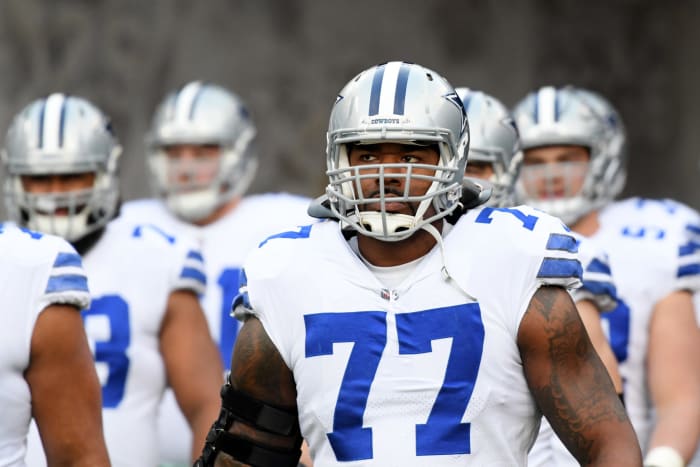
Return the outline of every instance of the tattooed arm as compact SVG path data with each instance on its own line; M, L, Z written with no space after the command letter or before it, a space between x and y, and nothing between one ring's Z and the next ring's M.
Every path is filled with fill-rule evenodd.
M243 392L254 398L274 406L290 409L296 409L296 388L291 370L286 365L258 319L253 317L249 317L239 332L235 344L232 359L230 381L234 388ZM241 422L235 421L229 431L265 445L286 449L291 449L296 441L288 437L273 434L258 430ZM215 465L219 467L233 467L248 465L236 461L226 454L222 453L217 457Z
M543 286L534 295L521 322L518 334L518 343L528 385L539 407L559 437L581 465L590 466L606 465L625 466L640 466L642 462L640 449L634 432L605 368L594 350L570 295L561 287Z

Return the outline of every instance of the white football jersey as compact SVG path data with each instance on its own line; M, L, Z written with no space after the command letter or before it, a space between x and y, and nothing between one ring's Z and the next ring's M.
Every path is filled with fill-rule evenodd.
M243 198L232 212L210 225L198 226L184 222L173 215L160 200L152 199L127 202L122 208L122 217L137 222L149 222L168 230L177 232L195 240L203 253L208 281L206 290L201 299L213 339L218 343L224 369L229 370L233 345L240 324L231 316L231 304L239 289L239 275L244 260L249 252L257 247L262 240L275 233L315 222L305 214L311 199L283 193L250 195ZM175 401L172 391L167 391L159 412L159 435L162 461L178 465L191 465L191 432Z
M608 312L614 310L617 306L617 294L610 268L607 254L598 246L595 240L583 237L578 234L571 232L579 242L579 258L583 268L583 283L580 288L573 291L572 295L576 303L582 300L591 300L602 314L604 328L608 327ZM579 466L578 462L569 452L553 431L547 420L543 418L536 441L528 456L528 467L552 467Z
M246 283L238 300L258 318L294 375L302 434L309 444L315 466L409 466L526 465L528 451L534 441L541 418L524 377L517 339L519 324L535 291L543 284L578 287L582 270L576 254L577 243L559 220L527 207L493 209L489 207L468 211L444 238L444 265L439 246L431 250L397 288L388 290L352 250L335 221L326 221L270 237L245 262ZM452 277L445 280L443 265Z
M599 216L600 228L593 238L603 245L608 253L620 300L617 308L607 316L611 342L620 364L620 370L623 380L626 407L644 452L647 447L648 439L653 426L653 411L646 381L646 351L648 344L648 327L655 304L673 291L686 289L694 292L698 291L700 282L700 257L697 246L689 234L688 225L694 216L689 208L669 200L653 200L634 198L613 203L601 211Z
M657 200L640 198L632 198L618 203L618 209L644 209L645 214L656 223L658 223L666 228L685 229L695 246L700 246L700 214L695 210L684 204L674 200L668 199ZM695 293L694 299L697 322L700 324L700 293ZM689 467L700 467L700 445L689 465Z
M30 362L31 340L37 318L44 309L53 304L69 304L81 309L87 307L90 301L86 276L81 264L81 258L70 245L62 239L21 229L10 223L0 224L0 301L2 305L0 309L0 466L24 466L26 449L25 442L31 417L31 393L23 374Z
M98 376L102 385L103 421L105 438L112 465L116 467L157 466L159 459L157 440L157 412L166 384L165 366L159 349L159 336L169 297L174 290L190 290L198 294L204 293L206 279L201 252L192 244L152 224L137 224L118 217L108 224L102 237L84 256L84 265L89 278L92 304L83 314L86 332L94 353ZM37 443L31 449L41 449Z

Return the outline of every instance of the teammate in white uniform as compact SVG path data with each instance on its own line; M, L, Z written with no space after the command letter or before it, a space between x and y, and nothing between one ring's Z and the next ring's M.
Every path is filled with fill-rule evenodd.
M167 95L156 111L148 137L151 178L157 194L157 199L132 201L122 206L122 217L141 222L151 222L169 231L175 231L196 240L206 260L207 288L201 299L212 336L218 343L224 368L228 371L234 342L239 324L231 315L231 304L239 288L239 274L245 257L267 237L277 232L313 222L306 214L310 199L282 193L243 196L253 178L257 162L254 144L255 128L242 99L220 86L194 81ZM186 448L191 442L191 432L172 396L168 391L159 412L161 462L167 465L191 465L190 453Z
M463 102L469 123L470 138L468 160L465 177L488 181L491 194L485 205L495 207L514 207L515 200L514 193L515 183L522 164L522 156L517 128L507 108L496 98L484 92L466 87L456 87L455 91Z
M677 274L682 287L683 282L694 281L695 276L700 272L700 266L694 253L698 245L698 236L700 232L700 224L697 211L680 202L669 199L651 199L632 197L618 202L608 207L600 213L605 216L605 221L611 231L618 230L625 237L649 237L664 241L668 232L680 231L685 230L690 236L690 241L679 248L679 262ZM692 459L687 465L691 467L700 467L700 440ZM694 301L696 316L696 322L700 324L700 293L696 292L694 296ZM645 418L649 419L648 404L639 404L643 408L640 412ZM630 269L629 274L638 281L641 272ZM688 405L688 416L692 419L697 419L692 414L692 408ZM624 342L623 333L618 333L618 341ZM615 328L611 325L611 331L619 330L620 324ZM630 347L634 345L633 341L629 343ZM638 397L649 397L642 394Z
M466 172L467 176L489 181L493 192L486 204L495 207L510 207L515 203L514 188L522 163L522 155L517 127L508 110L498 99L481 91L460 86L455 90L464 104L470 127L470 140L468 162ZM622 394L622 384L617 361L603 329L600 313L614 309L617 303L614 286L606 256L591 240L575 235L579 245L579 256L583 268L582 287L573 291L573 297L592 343L611 376L618 394ZM543 418L537 439L528 457L528 466L542 466L563 465L565 460L578 464L554 433L547 420Z
M196 294L204 292L205 276L201 253L186 242L152 225L132 223L115 216L118 211L117 171L120 148L104 115L89 102L78 97L54 94L33 102L18 114L8 130L4 163L9 213L16 220L34 229L63 236L82 254L91 289L92 304L83 314L85 328L94 351L95 365L101 382L105 438L113 466L156 466L158 461L156 422L157 409L166 384L172 386L197 435L191 448L198 451L203 444L211 417L218 413L217 395L222 369Z
M2 308L0 315L0 466L25 467L26 437L31 417L36 419L48 458L53 465L94 466L108 466L109 462L102 432L99 386L79 312L88 306L90 301L86 277L81 265L80 257L71 246L61 239L18 228L11 223L0 224L0 275Z
M360 73L340 93L331 113L327 149L329 210L337 218L270 237L245 261L245 284L234 304L238 314L246 319L234 348L230 381L222 391L223 408L199 464L214 465L218 456L231 455L241 462L262 465L293 465L301 435L308 439L316 466L354 465L377 466L524 465L543 413L551 420L581 461L593 465L638 465L641 459L633 430L603 366L593 349L566 288L580 285L581 266L576 255L577 243L558 220L528 208L475 208L463 214L460 203L469 134L464 107L451 86L439 74L415 64L391 61Z
M513 110L524 150L524 163L518 188L524 201L560 217L575 231L599 242L608 252L620 299L617 309L606 316L610 324L610 338L619 360L623 378L626 406L646 456L645 465L662 467L681 466L691 458L700 433L700 347L691 294L698 289L700 260L683 221L666 222L666 216L660 215L665 202L632 200L611 202L623 188L625 177L624 128L618 114L606 100L593 92L571 87L561 88L543 87L525 97Z

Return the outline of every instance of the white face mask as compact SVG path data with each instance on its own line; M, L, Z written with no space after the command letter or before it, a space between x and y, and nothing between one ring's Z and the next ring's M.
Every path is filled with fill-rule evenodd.
M14 196L16 208L16 218L22 211L26 217L26 221L17 220L25 224L30 229L62 237L70 242L76 241L106 224L112 217L117 204L117 190L92 188L67 192L53 193L30 193L19 189Z
M559 218L567 225L572 225L585 214L596 207L588 198L585 193L588 189L586 181L590 162L563 162L523 166L516 187L516 194L518 201L529 205Z
M581 193L589 167L589 161L581 162L562 162L527 165L522 166L520 177L520 184L528 201L548 201L563 200L575 197Z

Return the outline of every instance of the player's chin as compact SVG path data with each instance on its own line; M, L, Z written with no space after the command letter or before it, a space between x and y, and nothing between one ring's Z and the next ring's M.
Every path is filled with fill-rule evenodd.
M364 211L373 211L380 212L384 211L390 214L401 214L412 215L414 211L408 203L404 202L388 202L384 204L384 208L383 210L381 203L374 203L367 205Z
M561 190L551 190L543 191L538 194L538 198L544 201L554 201L564 199L568 197L569 195L566 190L562 188Z

